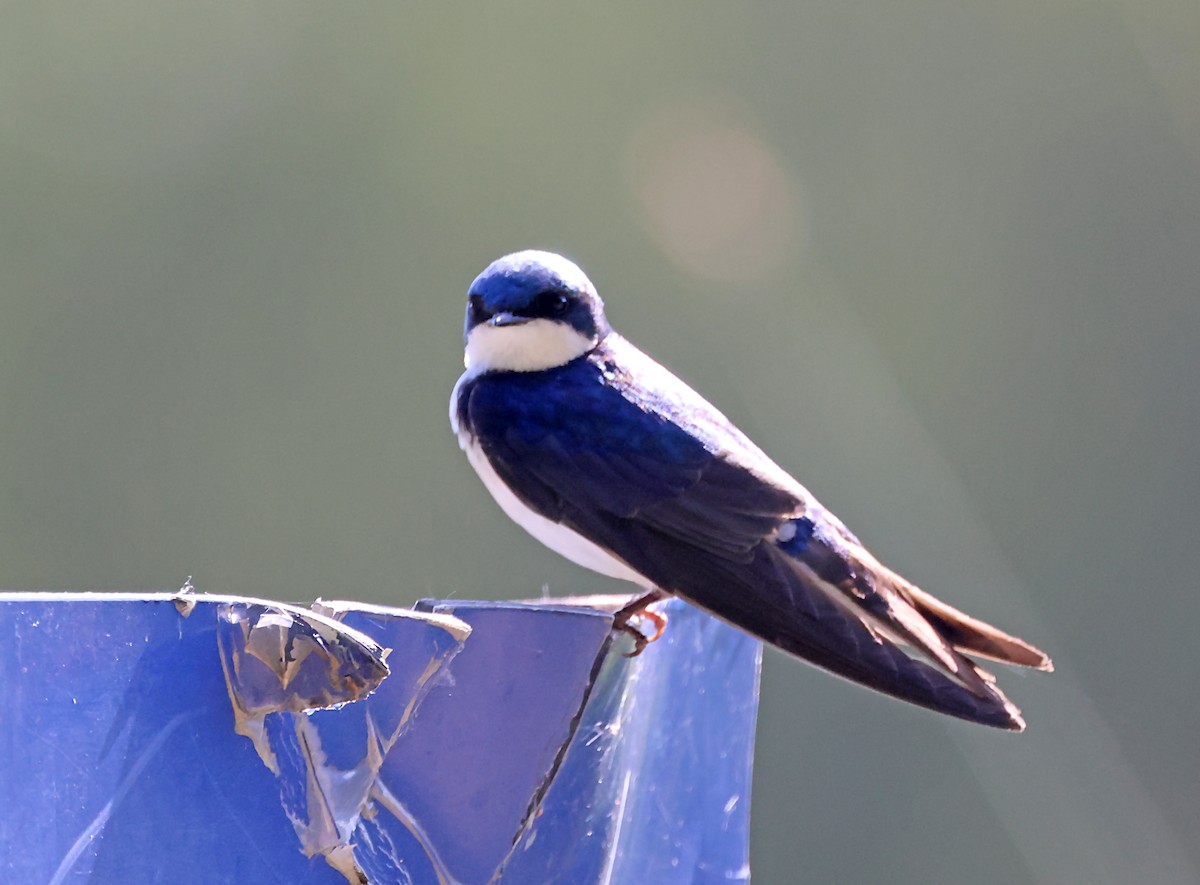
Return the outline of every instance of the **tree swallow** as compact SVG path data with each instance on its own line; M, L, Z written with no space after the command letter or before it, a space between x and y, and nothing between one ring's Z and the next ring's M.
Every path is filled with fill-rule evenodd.
M1019 711L969 655L1044 670L1053 669L1049 657L1027 643L955 610L884 567L840 521L695 391L612 329L594 285L575 264L554 252L523 251L500 258L485 269L469 288L464 328L466 370L453 389L450 420L468 460L505 513L542 543L583 567L639 585L645 594L619 613L624 618L671 593L816 666L891 696L959 718L1020 732L1025 726Z

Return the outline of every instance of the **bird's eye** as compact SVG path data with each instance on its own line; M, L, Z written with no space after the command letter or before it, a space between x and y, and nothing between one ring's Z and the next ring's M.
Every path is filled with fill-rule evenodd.
M549 291L541 294L538 299L539 312L545 315L561 316L566 313L570 305L570 298L565 292Z
M481 296L474 294L469 296L467 309L470 320L472 326L485 322L489 318L489 314L483 303L483 300Z

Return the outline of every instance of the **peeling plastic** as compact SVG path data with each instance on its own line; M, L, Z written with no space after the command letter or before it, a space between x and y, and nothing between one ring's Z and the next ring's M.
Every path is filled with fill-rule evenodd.
M358 691L354 697L344 697L343 703L365 697L361 703L317 711L289 704L286 698L260 718L239 719L239 732L253 738L260 757L279 779L280 801L307 856L321 855L350 882L405 880L368 878L360 856L372 857L375 841L359 831L364 815L376 816L379 803L387 798L378 776L382 766L442 667L461 651L472 628L456 618L335 602L319 602L313 607L341 630L338 640L349 634L378 646L344 621L355 621L387 646L390 675L375 695L366 698L369 682L348 673L342 681ZM382 665L382 656L362 661L369 666ZM268 642L274 661L275 644Z
M268 767L279 776L279 769L264 735L265 717L271 713L299 713L344 704L367 697L389 673L384 652L370 637L345 627L317 612L296 610L285 606L246 601L217 603L217 642L227 690L235 715L235 731L251 739ZM194 609L196 596L188 596L186 602ZM182 597L175 597L177 608Z
M679 602L662 606L671 622L664 637L631 660L628 639L611 633L611 613L577 605L429 601L410 611L344 602L318 602L309 609L261 600L186 594L0 594L0 881L107 882L471 883L746 882L750 775L761 649L757 642Z

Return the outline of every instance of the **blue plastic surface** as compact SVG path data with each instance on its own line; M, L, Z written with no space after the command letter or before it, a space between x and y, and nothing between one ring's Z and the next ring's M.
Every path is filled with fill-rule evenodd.
M564 763L542 804L542 813L521 839L505 871L514 883L653 883L663 885L749 882L748 839L754 732L758 703L762 643L680 601L672 600L655 608L670 619L665 634L636 658L608 655Z
M628 638L610 639L611 614L580 606L453 602L422 604L432 614L343 603L317 603L311 610L255 600L189 595L0 594L0 882L136 882L449 883L729 882L747 879L749 789L760 649L757 642L681 603L669 603L666 635L633 660L609 651L629 648Z

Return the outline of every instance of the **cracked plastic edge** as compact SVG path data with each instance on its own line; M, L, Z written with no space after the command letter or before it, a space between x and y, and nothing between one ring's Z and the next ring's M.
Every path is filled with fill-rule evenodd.
M306 856L320 855L352 884L369 882L356 856L356 836L362 816L376 800L386 807L392 806L378 780L385 758L405 729L436 674L456 655L471 632L469 625L452 616L335 600L316 600L311 610L260 611L229 604L221 609L221 658L235 715L235 730L252 741L260 758L283 784L300 784L305 797L303 807L283 806ZM451 645L433 650L422 671L410 683L407 702L397 719L383 725L369 706L349 728L362 727L362 753L350 769L332 764L324 747L321 725L311 714L368 698L388 675L384 659L392 652L339 620L352 612L380 618L418 621L446 633ZM327 680L304 679L301 669L316 656L322 661ZM284 764L278 756L285 747L290 752ZM265 671L276 679L263 685ZM252 672L254 677L248 685L244 677Z

